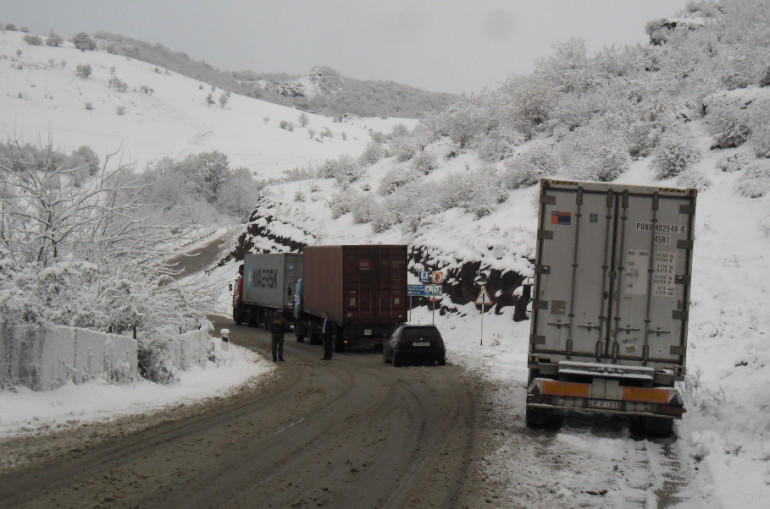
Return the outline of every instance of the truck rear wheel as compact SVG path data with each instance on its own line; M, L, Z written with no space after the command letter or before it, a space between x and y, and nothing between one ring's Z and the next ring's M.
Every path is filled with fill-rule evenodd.
M528 427L537 428L558 429L563 423L565 415L564 412L545 408L533 407L526 407L526 423Z
M342 329L338 327L334 327L332 331L332 336L334 343L334 349L336 353L344 353L345 349L345 343L343 337Z
M308 337L310 338L309 341L311 345L317 345L321 344L320 333L315 329L314 324L312 320L308 320L306 324L306 328Z
M258 325L258 318L257 313L252 307L245 311L246 317L247 326L252 327L254 327Z
M668 437L672 435L673 431L673 419L657 417L644 417L644 427L647 434L658 437Z

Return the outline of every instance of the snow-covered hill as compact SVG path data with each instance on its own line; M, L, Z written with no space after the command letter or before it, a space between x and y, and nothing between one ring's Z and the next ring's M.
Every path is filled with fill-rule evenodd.
M141 169L145 163L166 156L180 159L187 155L216 150L227 154L233 168L247 167L262 178L279 177L283 171L315 165L320 161L346 154L359 155L370 140L370 130L388 133L394 124L414 125L415 120L350 119L340 123L319 115L306 114L307 122L304 126L300 120L301 111L234 94L227 95L224 91L140 61L99 51L79 51L70 41L56 47L27 44L22 32L6 31L0 33L0 127L3 137L45 146L49 141L67 153L87 144L103 159L105 155L118 152L124 163L137 163ZM78 71L78 66L90 66L91 73L85 78ZM226 101L224 108L220 104L224 92Z

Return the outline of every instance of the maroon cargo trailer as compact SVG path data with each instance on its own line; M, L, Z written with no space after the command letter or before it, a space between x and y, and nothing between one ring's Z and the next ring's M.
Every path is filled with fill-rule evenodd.
M347 344L381 344L391 333L395 325L406 320L407 306L407 247L403 245L339 245L335 246L309 246L304 248L304 273L301 292L302 303L295 328L299 340L309 335L312 342L317 342L322 313L327 312L332 323L335 349L342 352Z

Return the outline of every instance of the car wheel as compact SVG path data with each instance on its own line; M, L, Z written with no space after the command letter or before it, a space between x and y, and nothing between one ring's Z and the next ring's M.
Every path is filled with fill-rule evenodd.
M398 359L397 353L394 351L393 350L392 357L392 363L394 367L397 367L401 365L401 363Z
M445 357L439 357L441 358L437 359L437 364L440 366L444 366L446 365L446 361Z

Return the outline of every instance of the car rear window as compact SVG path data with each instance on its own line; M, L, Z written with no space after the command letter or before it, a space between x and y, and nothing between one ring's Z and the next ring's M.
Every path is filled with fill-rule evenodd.
M405 328L402 332L401 338L408 341L421 340L435 340L441 337L437 329L432 327L419 327L415 328Z

